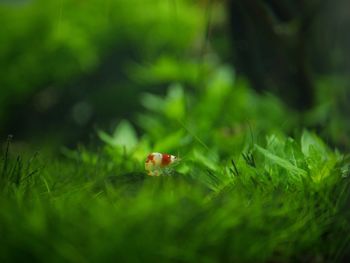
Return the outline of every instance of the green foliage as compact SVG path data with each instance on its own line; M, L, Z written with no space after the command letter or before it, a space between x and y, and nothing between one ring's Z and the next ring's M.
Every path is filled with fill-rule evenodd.
M95 70L106 57L112 56L123 68L131 62L130 57L139 62L151 62L160 55L164 53L176 55L184 53L188 49L191 42L201 31L201 17L196 6L190 0L176 1L176 11L174 13L172 1L150 0L130 0L106 1L93 0L83 1L59 0L35 0L20 4L0 4L0 22L3 26L0 35L1 42L0 49L0 85L1 89L0 106L0 121L4 118L8 104L19 103L38 90L51 86L58 88L65 86L78 77ZM174 34L174 30L181 32L181 34Z
M1 262L31 260L35 261L102 262L119 261L150 262L270 262L341 261L350 240L343 234L349 230L348 212L344 212L349 192L349 162L347 157L328 148L316 134L306 130L292 139L284 134L292 131L295 122L294 113L289 111L272 96L259 96L246 87L245 82L236 78L228 67L219 67L208 72L206 84L198 89L187 89L179 83L170 86L166 95L143 94L142 105L147 109L138 119L139 136L133 124L125 120L120 122L112 136L100 130L99 136L105 145L97 151L88 150L82 147L77 150L62 149L64 158L51 162L42 157L36 157L27 162L15 158L15 153L7 146L1 160L0 229L2 240L0 248ZM145 157L152 151L168 152L181 156L180 164L170 168L160 177L147 176L144 170ZM289 119L281 126L286 115Z
M349 156L332 149L314 132L300 129L301 117L310 125L328 123L330 105L323 105L304 116L287 109L279 100L268 94L259 95L250 88L245 80L235 74L232 67L221 63L213 52L196 58L186 54L203 31L203 19L195 1L131 0L46 1L38 0L19 5L0 4L0 21L4 27L1 33L0 55L1 119L9 102L17 103L34 91L51 84L59 86L96 69L104 58L113 52L122 70L132 81L135 89L145 86L163 88L164 92L141 94L140 102L144 109L134 120L120 120L112 133L98 130L101 147L93 150L79 145L78 149L61 148L61 155L52 157L44 151L39 154L28 154L19 142L5 141L0 161L0 261L73 262L266 262L340 262L349 247L349 213L346 209L348 201L350 165ZM178 164L165 169L161 176L148 177L143 167L146 157L150 152L162 152L177 155L181 160ZM96 99L107 108L116 97L102 95L96 90ZM332 123L329 134L337 138L336 127L347 127L345 123L340 126L338 119ZM129 101L124 101L124 112L129 111ZM80 107L80 113L90 107L83 103ZM131 92L133 101L140 99ZM125 86L115 86L112 92Z
M133 149L137 143L137 136L135 131L131 125L126 121L122 121L119 125L112 136L110 136L104 132L100 131L99 135L104 142L114 147L124 147L126 151L129 151Z
M141 162L133 158L132 151L107 151L111 147L120 149L126 145L112 144L98 154L82 149L71 153L65 161L49 163L37 156L28 163L28 169L18 169L20 161L13 160L13 152L7 150L1 161L1 203L0 228L2 239L0 249L1 261L19 261L24 260L46 261L95 262L120 260L125 261L150 261L159 260L163 262L274 261L310 261L320 258L325 261L339 260L348 241L342 237L349 227L341 210L348 188L348 178L343 178L340 167L344 166L342 159L338 157L333 166L327 165L327 173L313 181L313 177L320 171L321 159L311 150L322 146L322 142L314 135L304 132L300 144L290 139L272 136L267 141L266 147L256 146L258 151L253 153L256 162L254 166L240 159L234 169L230 164L221 164L219 160L209 159L200 151L193 151L190 158L184 159L182 165L188 168L185 173L177 172L171 176L149 177L142 171ZM116 138L131 127L124 122L117 129ZM322 159L334 159L334 153L324 148L326 152ZM318 166L307 166L310 158L318 162ZM303 167L306 174L302 173L295 167ZM303 180L295 180L297 174Z

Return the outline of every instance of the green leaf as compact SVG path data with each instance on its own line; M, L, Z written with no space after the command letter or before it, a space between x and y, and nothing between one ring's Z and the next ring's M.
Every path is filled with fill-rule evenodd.
M311 133L307 131L304 131L301 138L301 149L303 153L307 158L312 157L314 152L318 152L320 156L324 156L324 157L328 155L326 147L321 139L316 136L316 135Z
M325 174L329 174L329 172L334 165L336 159L327 149L322 140L315 135L307 131L304 131L301 138L301 149L305 157L306 162L313 178L322 178Z
M160 97L149 93L146 93L142 96L141 101L142 105L147 109L151 111L156 112L158 113L163 111L165 103L165 101L164 99Z
M255 148L262 154L274 163L290 172L291 174L295 176L295 178L300 180L300 175L303 176L307 176L307 172L306 171L302 169L297 167L291 163L289 161L282 158L263 148L257 145L255 145Z
M175 84L171 86L170 85L166 99L165 110L165 114L168 118L173 119L180 119L184 118L185 114L185 101L184 92L182 86L179 84Z
M98 134L101 139L102 140L108 144L114 147L125 147L126 151L130 151L137 145L138 141L137 135L135 130L131 124L128 121L124 120L120 122L120 123L115 130L115 131L112 136L108 135L108 134L102 131L99 131Z

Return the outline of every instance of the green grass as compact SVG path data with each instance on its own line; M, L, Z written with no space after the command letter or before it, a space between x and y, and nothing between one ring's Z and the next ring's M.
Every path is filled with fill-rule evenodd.
M320 260L335 262L340 260L349 239L344 235L349 229L345 214L342 210L347 196L348 180L343 158L327 150L327 155L313 155L312 150L320 146L304 148L315 139L310 133L304 133L301 146L290 139L271 142L264 149L259 146L250 156L255 162L236 161L237 164L218 165L217 170L211 170L194 157L181 165L190 167L188 173L174 172L173 176L148 177L142 170L142 163L131 161L129 156L119 155L120 162L115 162L106 153L94 154L85 150L75 153L75 159L51 162L39 157L27 161L15 160L10 152L3 156L1 167L1 204L0 227L2 239L0 249L2 262L19 261L88 262L119 261L142 262L156 261L169 262L231 262L240 261L307 262Z
M276 112L262 123L255 121L251 133L245 131L244 137L239 131L223 131L217 120L225 118L219 107L229 108L223 101L231 94L238 101L243 96L252 100L257 96L242 88L235 90L208 90L212 100L216 101L210 112L200 115L198 109L203 110L207 94L195 101L186 117L181 109L183 94L180 87L173 87L166 98L144 96L145 107L157 105L162 107L150 109L150 113L140 116L141 126L147 119L153 126L142 137L138 136L131 124L125 121L120 123L112 135L100 131L100 138L107 143L100 150L89 150L81 146L76 150L62 149L62 157L50 159L44 155L17 157L9 142L5 144L0 166L0 231L1 235L0 258L2 262L18 261L61 262L296 262L341 262L349 243L348 213L345 209L349 190L349 161L346 156L328 148L321 139L311 132L305 131L293 138L283 135L282 129L273 128ZM182 162L165 176L155 177L146 176L143 166L145 157L153 149L173 151L178 147ZM267 98L260 97L261 106L268 105L284 111ZM236 105L242 112L252 110L249 104ZM265 139L254 135L256 130L265 131ZM199 136L205 128L212 136ZM178 109L169 112L169 104ZM187 121L198 116L196 122ZM168 122L169 126L162 126L161 122ZM183 121L174 121L182 115ZM149 100L157 100L157 104L152 104ZM266 130L276 130L272 134ZM255 115L251 112L251 121ZM230 115L234 124L234 116Z

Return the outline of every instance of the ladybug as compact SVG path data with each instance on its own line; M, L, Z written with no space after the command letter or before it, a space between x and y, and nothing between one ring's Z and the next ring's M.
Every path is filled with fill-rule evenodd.
M169 167L178 161L180 159L173 155L164 153L162 153L154 152L149 154L145 162L145 169L148 173L149 176L158 176L161 174L162 170L167 168Z

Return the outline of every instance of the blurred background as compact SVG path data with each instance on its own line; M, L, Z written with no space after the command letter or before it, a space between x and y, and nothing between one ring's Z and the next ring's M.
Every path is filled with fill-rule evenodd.
M290 126L314 129L331 144L342 149L349 149L350 115L350 32L350 2L346 0L312 0L308 1L282 0L112 0L0 0L0 139L12 133L17 141L41 143L52 145L75 145L80 142L93 142L98 130L110 131L125 118L135 125L137 132L142 133L138 114L148 108L155 109L162 103L150 95L174 97L180 92L187 100L187 107L190 111L192 98L200 98L213 73L219 71L218 80L235 79L236 84L229 87L244 86L244 92L258 96L273 97L287 109L275 122L291 120ZM254 110L258 103L239 93L229 107L242 119L250 120L251 116L241 109L241 103ZM262 121L275 113L274 105L266 104L266 112L256 111L255 117ZM207 113L217 101L205 100ZM166 111L174 110L175 105Z

